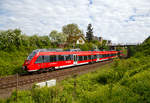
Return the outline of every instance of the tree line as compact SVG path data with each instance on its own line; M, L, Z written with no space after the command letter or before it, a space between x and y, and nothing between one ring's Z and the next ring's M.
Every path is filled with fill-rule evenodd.
M35 35L31 36L28 36L24 34L23 35L20 29L16 29L12 30L0 31L0 50L11 51L24 49L35 48L39 48L46 47L51 45L50 40L48 36L39 36Z
M57 47L61 44L67 43L68 44L64 47L66 48L70 48L74 47L77 48L77 47L82 49L83 50L89 50L97 47L99 48L104 47L108 48L105 46L105 42L102 44L95 40L93 40L93 29L91 24L88 25L86 35L86 43L83 45L73 45L72 39L71 36L75 37L80 35L84 35L83 30L80 29L77 24L67 24L62 27L62 32L58 32L57 30L54 30L49 33L49 35L41 36L36 35L29 36L25 34L24 35L20 29L16 29L12 30L11 29L4 31L0 31L0 50L8 51L21 50L28 49L45 48L59 48Z

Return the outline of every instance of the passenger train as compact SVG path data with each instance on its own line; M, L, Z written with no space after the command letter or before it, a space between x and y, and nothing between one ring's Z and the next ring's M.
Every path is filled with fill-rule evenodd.
M39 71L37 72L48 71L63 68L68 67L80 65L93 63L96 62L103 61L114 58L118 57L121 53L121 51L81 51L77 49L67 50L69 51L64 51L57 49L54 50L50 49L38 49L36 50L35 50L28 56L23 65L23 70L27 71L28 72L32 72Z

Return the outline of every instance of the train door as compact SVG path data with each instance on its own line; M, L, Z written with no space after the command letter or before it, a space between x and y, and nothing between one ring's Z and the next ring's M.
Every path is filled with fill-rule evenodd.
M45 65L46 66L44 62L44 56L42 56L42 63L40 63L41 69L45 69Z
M72 63L76 65L77 63L77 55L75 53L73 56L74 63Z
M99 59L99 55L97 53L96 58L97 56L97 61L95 62L101 61Z
M36 61L35 63L37 66L38 71L39 69L43 69L45 65L44 66L43 60L44 62L44 56L39 56Z
M59 63L58 64L59 66L63 66L65 61L64 55L58 55L58 59Z

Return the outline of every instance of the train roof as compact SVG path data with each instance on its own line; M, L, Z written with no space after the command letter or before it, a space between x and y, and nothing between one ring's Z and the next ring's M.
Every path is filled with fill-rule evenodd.
M97 54L106 54L110 53L108 54L116 53L119 51L81 51L81 50L77 48L78 49L69 49L65 51L62 50L64 49L37 49L32 52L36 54L38 53L38 55L69 55L73 54L82 55L90 55L92 53L96 55Z
M34 52L62 52L64 50L62 49L38 49L34 50Z
M74 54L81 55L85 55L96 54L94 55L99 54L108 54L117 53L117 51L71 51L73 52L67 51L59 51L61 52L51 51L50 52L48 51L43 52L45 51L41 52L39 52L38 55L69 55Z

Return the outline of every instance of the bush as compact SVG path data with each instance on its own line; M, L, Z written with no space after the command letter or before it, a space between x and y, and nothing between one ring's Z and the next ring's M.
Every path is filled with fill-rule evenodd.
M28 52L26 51L22 51L18 52L20 51L13 52L9 52L9 53L4 51L0 51L0 76L5 76L14 74L22 72L22 64L23 64L25 59L27 58Z
M129 88L135 93L140 95L142 100L147 103L149 103L150 101L150 97L149 99L150 95L150 80L149 82L150 78L150 67L149 70L145 70L141 72L138 73L130 78L127 79L129 80L127 80L123 83L121 84L128 87Z
M118 85L113 86L111 85L107 85L102 87L101 87L96 90L98 91L90 92L89 92L85 94L85 98L82 98L80 102L81 103L141 103L140 96L134 93L129 89L125 87Z

